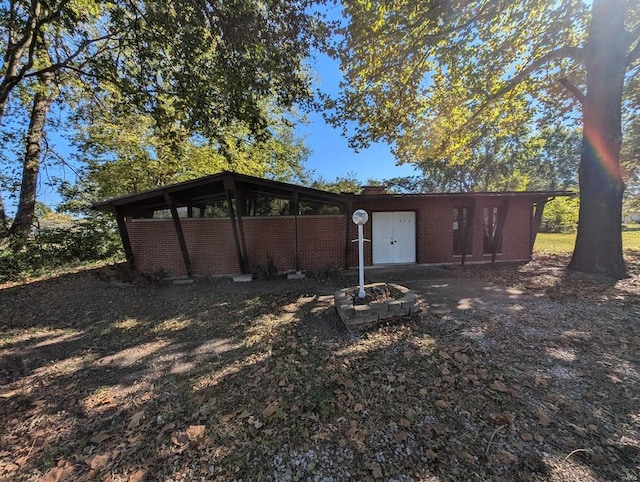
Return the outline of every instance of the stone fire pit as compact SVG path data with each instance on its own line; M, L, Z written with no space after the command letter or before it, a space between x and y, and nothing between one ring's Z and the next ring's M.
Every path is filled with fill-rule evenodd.
M349 332L357 332L372 328L384 322L419 312L420 307L417 295L404 286L390 283L375 283L364 286L367 296L365 300L359 300L358 295L359 287L346 288L334 292L334 299L336 310Z

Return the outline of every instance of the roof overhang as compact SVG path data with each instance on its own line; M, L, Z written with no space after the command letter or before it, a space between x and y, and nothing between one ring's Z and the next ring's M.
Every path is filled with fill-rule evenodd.
M209 202L226 199L230 189L234 196L236 190L251 194L259 194L290 199L295 196L301 201L337 204L341 205L346 203L346 198L341 195L325 191L257 177L229 172L224 172L217 174L120 197L110 199L92 204L92 209L110 212L118 211L122 215L132 215L170 208L169 200L174 207L205 205Z
M466 200L484 198L528 198L535 202L545 202L553 198L576 196L574 191L526 191L407 194L357 194L344 193L340 194L278 181L225 171L221 173L120 197L110 199L93 204L92 209L117 213L124 216L148 215L154 211L168 209L172 207L203 206L208 203L227 199L230 190L233 197L238 190L245 194L256 194L291 199L296 198L300 201L307 202L329 203L344 206L349 202L390 200L398 198L407 199L428 199L441 198Z
M577 196L577 192L562 190L555 191L514 191L492 192L463 192L441 193L407 194L361 194L357 195L353 194L348 195L355 201L372 200L376 201L396 198L411 199L459 199L514 198L530 198L537 202L547 200L558 197L573 197Z

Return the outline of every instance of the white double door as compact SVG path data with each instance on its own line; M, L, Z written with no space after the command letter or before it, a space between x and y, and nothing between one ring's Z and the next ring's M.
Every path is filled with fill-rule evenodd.
M373 264L410 263L416 263L416 241L415 212L409 211L404 212L372 212L372 242Z

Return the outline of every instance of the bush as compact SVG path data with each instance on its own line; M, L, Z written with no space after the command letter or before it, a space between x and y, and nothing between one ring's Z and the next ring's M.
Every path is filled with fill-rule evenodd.
M576 232L579 214L579 201L578 197L572 198L561 197L563 198L557 198L546 205L543 213L543 217L540 229L541 232L556 233L571 233Z
M41 274L51 269L78 263L111 259L122 255L121 243L114 224L103 219L82 219L67 227L57 227L41 229L31 238L25 241L14 239L7 239L0 248L0 281L9 281Z

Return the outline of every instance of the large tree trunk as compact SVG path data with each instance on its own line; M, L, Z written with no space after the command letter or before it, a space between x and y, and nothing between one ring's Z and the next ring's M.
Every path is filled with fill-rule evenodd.
M29 236L33 222L35 206L37 182L39 172L41 148L47 114L55 96L51 91L51 82L52 74L46 73L39 77L33 102L29 127L27 135L23 165L23 170L19 201L16 216L10 230L10 235L23 239Z
M587 75L587 92L583 102L583 140L579 173L580 197L580 208L577 239L569 268L578 271L604 275L619 279L627 275L622 249L621 228L622 196L624 188L619 162L622 136L621 129L621 106L628 45L624 25L627 3L623 0L594 1L592 20L585 52L585 60Z

